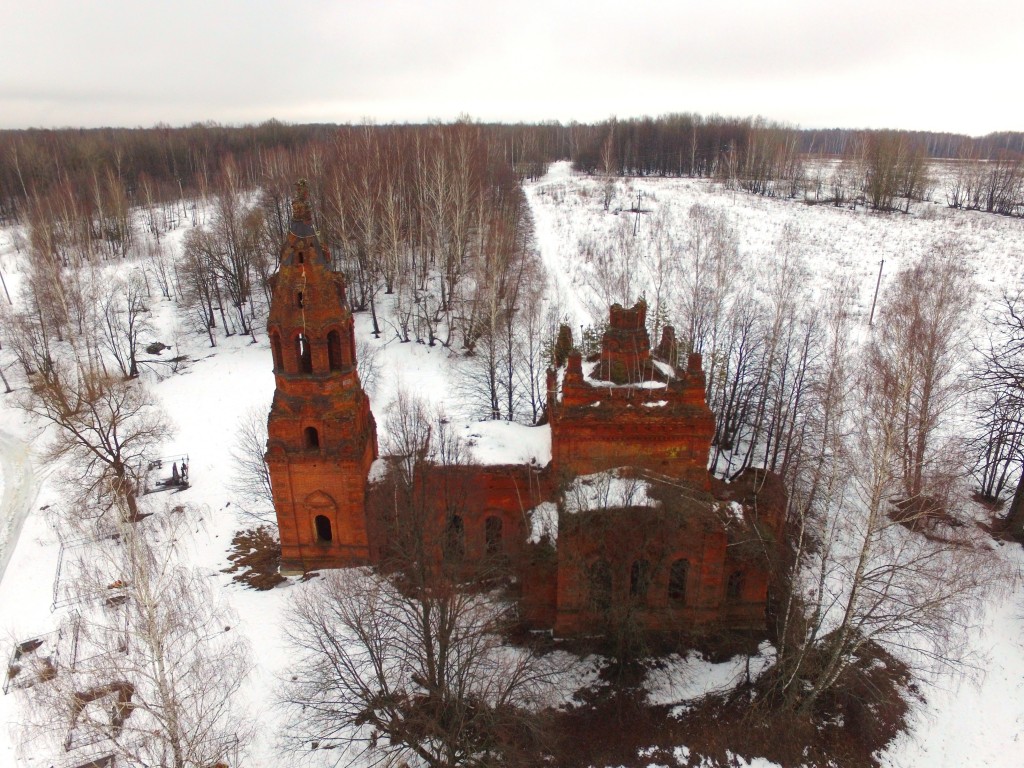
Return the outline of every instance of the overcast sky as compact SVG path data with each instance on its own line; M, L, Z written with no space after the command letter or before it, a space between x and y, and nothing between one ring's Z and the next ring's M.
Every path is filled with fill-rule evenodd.
M767 0L570 2L523 0L327 1L111 0L0 0L0 127L186 124L206 120L232 124L278 119L289 122L416 122L465 116L484 121L597 120L679 112L763 117L806 127L892 127L982 134L998 130L1024 130L1021 70L1024 66L1024 2L899 0L847 2Z

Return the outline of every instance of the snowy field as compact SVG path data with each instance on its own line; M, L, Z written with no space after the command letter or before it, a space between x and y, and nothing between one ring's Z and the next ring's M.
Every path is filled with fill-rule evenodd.
M636 225L638 238L652 237L656 227L679 228L694 203L725 212L737 229L742 260L752 269L761 269L777 256L777 245L785 235L806 263L808 290L821 298L833 282L847 278L855 287L857 314L866 325L880 259L888 276L942 238L956 235L968 254L978 280L980 309L994 309L1003 293L1023 285L1024 221L950 210L941 204L915 206L911 215L873 215L864 211L757 198L693 180L619 180L612 205L604 211L599 181L573 176L565 164L556 164L545 178L528 185L527 192L534 214L537 244L548 273L552 300L574 329L600 321L608 303L594 265L581 256L588 243L612 241ZM259 728L244 765L263 768L291 763L275 751L275 713L268 705L277 681L289 671L280 619L291 594L306 587L293 581L266 593L246 590L222 572L233 533L252 524L231 486L234 469L231 451L238 425L252 408L268 409L274 388L267 336L220 338L216 348L180 327L174 303L153 297L154 338L176 346L172 353L188 355L193 361L176 374L145 374L176 429L160 454L189 456L191 487L176 498L202 510L194 534L196 564L238 616L238 629L250 639L255 668L244 690L249 709ZM975 672L964 678L937 677L922 683L925 704L914 705L911 727L880 759L891 766L1020 766L1019 734L1024 732L1024 602L1018 588L991 599L971 640ZM47 435L14 406L15 394L0 396L0 576L0 655L6 663L16 641L41 635L57 626L63 609L51 610L51 591L58 558L58 538L43 510L61 503L61 486L38 460ZM477 459L487 462L549 461L550 437L548 429L469 421L456 386L458 357L444 348L402 343L386 335L374 340L368 315L356 320L357 337L372 353L377 373L368 387L378 425L383 428L387 409L400 385L432 399L473 444ZM652 702L679 703L731 684L744 664L713 665L695 656L676 657L649 682ZM52 766L61 756L18 754L19 696L0 696L0 766ZM12 231L0 232L0 267L15 297L23 255L15 250ZM613 298L629 305L643 292L652 300L651 265L642 262L629 280L633 294ZM1016 572L1024 562L1021 547L1005 545L999 551ZM637 218L624 210L635 202L639 191L646 213ZM183 228L169 233L165 242L179 249ZM15 388L25 386L14 366L7 370ZM592 669L584 663L578 680L593 681ZM661 292L667 305L673 300L670 285Z

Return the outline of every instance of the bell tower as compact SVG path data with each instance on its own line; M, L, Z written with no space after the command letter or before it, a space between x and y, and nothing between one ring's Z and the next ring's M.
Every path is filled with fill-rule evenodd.
M278 272L270 278L271 300L268 323L276 386L269 418L266 460L269 470L282 547L282 573L364 564L369 558L365 504L368 470L377 456L376 425L357 373L353 317L346 304L344 275L331 269L330 255L314 226L306 181L297 182L290 226L281 250Z

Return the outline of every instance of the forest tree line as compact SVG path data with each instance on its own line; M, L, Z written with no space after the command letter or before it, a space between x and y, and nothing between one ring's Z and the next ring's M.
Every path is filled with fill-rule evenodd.
M550 161L571 160L580 171L617 175L718 177L742 180L746 189L764 194L795 194L792 185L776 184L776 179L792 182L799 178L800 158L853 159L880 137L894 137L924 160L948 160L977 165L993 160L1019 168L1024 148L1024 133L1006 132L977 137L937 132L798 128L757 118L736 118L679 113L652 118L610 119L596 123L474 124L520 176L537 177ZM200 196L209 187L223 157L233 156L248 189L262 184L270 155L286 154L293 165L309 165L330 146L338 134L364 132L407 137L440 125L292 125L270 120L257 125L231 126L203 123L182 127L0 130L0 224L23 221L32 205L54 205L50 200L70 193L91 209L101 207L101 197L124 197L132 206ZM995 205L980 209L1005 212Z

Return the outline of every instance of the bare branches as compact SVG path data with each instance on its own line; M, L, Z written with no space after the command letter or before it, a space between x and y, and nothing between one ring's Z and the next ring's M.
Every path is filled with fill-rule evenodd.
M545 703L555 666L525 650L503 646L498 634L511 618L510 606L488 596L441 588L409 595L389 581L360 570L333 571L298 594L291 609L288 636L298 658L280 696L289 720L284 741L291 750L306 751L310 748L342 746L346 765L362 757L377 762L418 760L429 766L537 764L541 730L537 709Z
M940 486L962 470L952 444L934 445L938 425L963 392L963 382L957 372L961 361L957 352L965 346L965 321L973 303L973 278L964 263L962 247L952 240L937 245L918 263L898 274L881 308L877 330L869 348L866 394L900 427L899 441L904 499L914 499L929 491L938 491Z
M95 498L108 507L120 500L124 503L130 518L138 517L137 493L152 450L170 434L170 428L141 382L105 376L78 368L70 368L38 377L20 403L20 407L57 427L49 452L50 459L68 457L67 470L86 497Z
M148 308L145 301L145 283L143 274L138 270L134 270L125 277L112 279L100 299L102 343L113 357L125 378L135 378L139 375L138 356L141 334L152 332L152 327L147 319Z
M988 349L983 352L983 366L974 377L982 400L980 418L982 426L976 442L980 447L976 468L980 476L982 494L989 499L997 499L1010 477L1017 473L1017 486L1006 520L1010 532L1017 536L1024 534L1024 471L1019 471L1024 454L1024 364L1024 315L1020 294L1013 297L1004 297L1005 312L998 322L997 330L1001 338L997 341L989 341Z
M263 458L266 452L268 432L267 423L268 406L254 406L245 413L239 423L236 433L236 440L231 452L236 472L231 484L232 489L254 504L255 510L247 513L263 522L272 522L276 520L273 503L273 494L268 466Z
M37 753L44 744L54 751L68 751L91 744L100 744L130 766L160 765L187 768L234 761L252 732L232 702L251 666L246 642L233 630L233 619L213 596L202 574L179 563L176 549L188 514L166 511L141 523L113 526L118 535L96 537L82 556L72 561L74 589L94 602L82 602L65 620L60 637L67 638L53 678L29 689L30 715L24 730L26 743Z
M887 309L886 325L868 346L859 367L845 350L844 314L829 322L830 347L810 392L823 413L806 423L797 459L786 474L790 491L791 573L779 617L779 662L771 673L772 691L785 705L809 714L822 694L838 683L871 643L885 647L913 669L957 670L970 662L964 655L965 639L981 596L1007 582L1005 571L968 529L936 524L937 510L948 520L956 518L948 478L931 452L950 453L933 442L956 385L952 356L968 304L947 294L965 279L957 263L927 263L939 273L921 276L914 267L898 279ZM915 439L921 429L925 431L923 443Z

